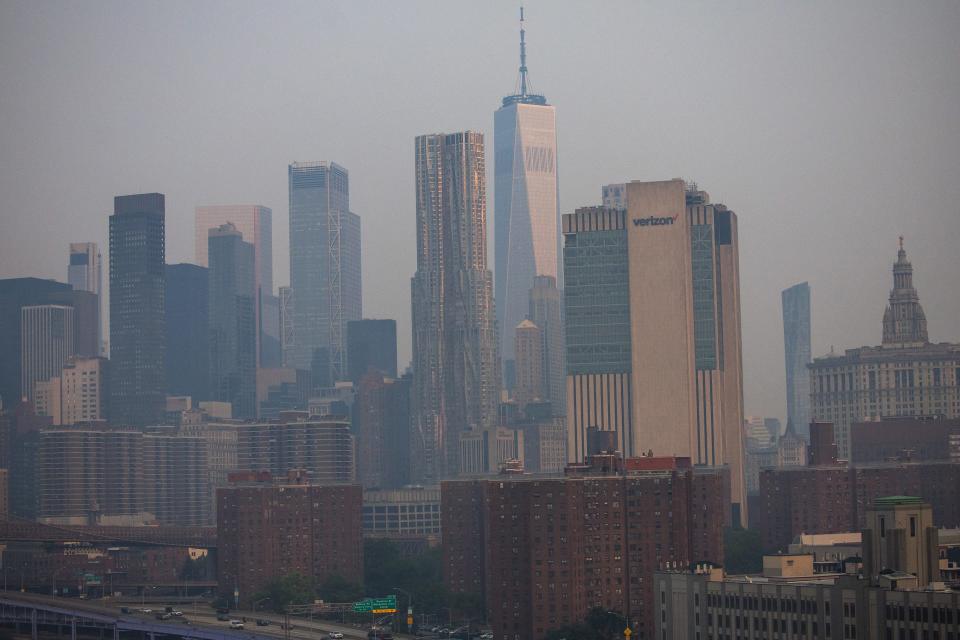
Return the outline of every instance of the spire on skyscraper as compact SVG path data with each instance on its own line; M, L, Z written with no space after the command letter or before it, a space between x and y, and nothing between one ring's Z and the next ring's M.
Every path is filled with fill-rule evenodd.
M884 314L883 323L883 345L893 345L908 343L928 343L928 338L926 318L912 281L912 265L907 259L903 243L903 236L899 236L898 260L893 264L894 286L890 293L889 302Z
M519 85L518 93L503 98L503 107L513 103L538 104L542 105L546 104L546 98L542 95L528 93L528 69L526 65L526 48L524 24L525 20L523 7L521 5L520 10L520 60L518 86Z

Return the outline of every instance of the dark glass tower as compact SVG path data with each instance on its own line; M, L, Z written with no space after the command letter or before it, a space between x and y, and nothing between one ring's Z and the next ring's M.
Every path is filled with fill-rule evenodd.
M165 289L165 198L162 193L115 196L114 213L110 218L110 347L111 351L110 420L117 425L146 425L162 421L165 405L165 373L164 362L166 342Z
M356 385L360 379L369 369L373 369L390 378L397 378L397 351L396 320L365 319L347 322L347 343L349 379Z
M194 264L183 263L166 265L166 319L168 335L166 354L166 391L168 395L180 396L187 395L192 397L194 403L209 399L209 370L208 269Z
M241 234L234 225L228 223L209 230L208 243L209 265L209 326L210 388L212 399L231 403L234 418L252 418L256 416L256 354L255 269L254 248L252 243L244 242Z

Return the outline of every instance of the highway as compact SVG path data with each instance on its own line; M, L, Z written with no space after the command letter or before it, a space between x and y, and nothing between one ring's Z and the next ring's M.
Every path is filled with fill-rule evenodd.
M230 611L230 619L246 619L245 630L232 630L228 621L218 621L216 613L205 600L188 605L173 605L183 614L166 620L157 620L156 615L164 611L165 603L147 603L145 607L152 610L150 614L140 612L141 605L107 600L82 600L74 598L55 597L11 591L0 591L1 599L56 609L69 615L75 614L79 617L87 617L105 622L112 619L125 628L151 630L158 635L189 635L195 637L199 634L218 640L324 640L330 632L342 632L347 640L366 640L369 626L359 627L322 620L312 620L302 617L288 617L291 627L288 631L281 628L285 616L267 612ZM256 626L256 618L271 621L269 626ZM414 638L408 635L394 634L398 640ZM121 608L127 608L128 613L122 613Z

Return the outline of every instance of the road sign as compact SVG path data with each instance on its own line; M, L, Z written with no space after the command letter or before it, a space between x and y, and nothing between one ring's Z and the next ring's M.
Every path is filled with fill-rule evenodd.
M396 613L397 605L396 595L391 595L386 597L376 598L367 598L359 602L353 603L353 612L359 612L386 613Z

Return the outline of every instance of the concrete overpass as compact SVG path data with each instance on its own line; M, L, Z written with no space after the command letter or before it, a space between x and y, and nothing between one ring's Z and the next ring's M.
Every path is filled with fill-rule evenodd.
M155 640L159 636L173 636L186 639L207 640L276 640L261 634L193 624L182 621L154 621L133 615L120 614L114 609L80 600L35 595L5 591L0 593L0 625L16 627L19 635L29 633L33 640L53 634L59 637L64 630L68 630L70 639L77 640L78 636L117 640Z
M0 541L47 542L90 542L132 546L152 545L159 546L191 547L211 549L216 547L216 527L132 526L67 526L44 524L18 519L6 518L0 520Z

